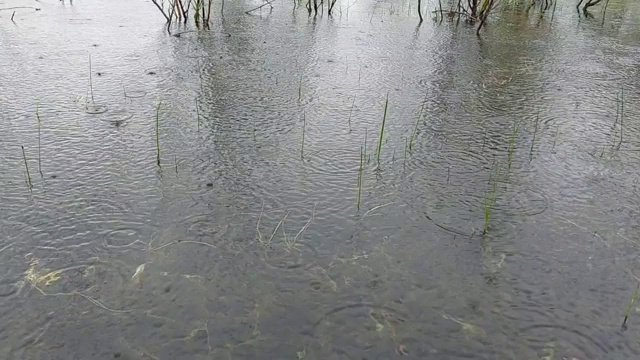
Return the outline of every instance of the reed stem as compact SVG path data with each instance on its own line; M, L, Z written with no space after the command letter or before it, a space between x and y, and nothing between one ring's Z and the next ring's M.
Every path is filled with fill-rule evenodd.
M90 88L90 92L92 103L93 104L95 104L93 92L92 81L92 71L91 58L91 54L89 54L89 70Z
M157 164L160 168L161 165L160 160L160 151L159 130L159 114L161 103L161 101L159 101L157 106L156 113L156 140L157 160Z
M304 156L304 147L305 141L306 123L306 112L303 112L303 125L302 134L301 153L301 158L305 157Z
M415 137L421 116L424 109L425 104L423 103L422 105L416 121L416 123L412 132L409 143L409 150L412 150L412 145L415 138Z
M353 131L352 130L351 123L352 112L354 107L356 96L354 95L351 108L349 114L348 122L349 128L349 132Z
M638 283L636 290L632 296L632 297L626 308L625 313L624 319L622 325L623 328L626 328L626 323L630 314L632 308L634 303L635 303L637 297L640 292L640 283Z
M539 113L536 115L536 119L534 125L534 131L531 144L529 157L529 161L531 162L533 158L533 152L535 144L536 137L538 129L539 119Z
M39 105L37 102L36 107L36 113L38 129L38 169L41 176L42 178L43 174L41 166L41 119L39 115Z
M616 147L616 150L619 150L623 141L623 128L624 108L624 90L623 88L621 89L620 100L620 140Z
M363 146L361 146L360 151L360 160L358 174L358 179L357 186L358 184L357 204L357 208L359 211L360 207L361 199L362 181L362 177L363 165L364 159Z
M510 170L514 151L515 153L516 139L518 134L519 128L519 122L514 122L511 139L510 142L508 152L508 167Z
M32 184L27 161L24 146L21 145L22 152L23 156L27 178L27 182L30 189L32 188Z
M200 129L200 120L199 109L199 105L197 97L195 99L196 108L197 118L197 130L199 133Z
M387 116L388 104L388 92L385 103L384 112L378 143L377 152L377 160L378 166L380 163L380 158L383 139L384 134L384 130Z

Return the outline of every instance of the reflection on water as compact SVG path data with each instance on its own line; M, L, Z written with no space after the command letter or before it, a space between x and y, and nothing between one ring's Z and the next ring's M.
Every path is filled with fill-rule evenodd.
M559 5L553 17L508 8L495 16L479 39L468 26L426 21L419 28L413 2L338 3L333 17L309 18L303 8L291 12L292 4L279 2L249 17L242 12L253 3L236 2L225 5L225 19L216 17L210 31L168 36L161 17L151 3L119 1L77 2L40 1L41 11L18 11L13 23L0 11L0 249L0 337L2 358L23 359L95 358L162 359L290 358L295 359L481 358L485 359L627 359L639 357L637 310L633 309L626 332L620 329L626 305L636 285L638 238L636 173L640 150L638 115L638 5L629 1L611 1L605 20L580 18L569 4ZM363 160L361 210L356 209L361 151ZM33 189L27 187L21 145L25 148ZM159 126L161 167L156 166L156 116ZM387 94L389 105L384 135L379 134Z

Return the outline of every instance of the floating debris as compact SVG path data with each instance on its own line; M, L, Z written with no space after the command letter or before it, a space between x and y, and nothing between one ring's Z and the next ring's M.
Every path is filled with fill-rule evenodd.
M141 282L141 277L142 273L144 270L146 263L143 263L137 267L135 272L133 276L132 277L132 281L135 283L140 284Z
M25 272L25 279L30 283L35 286L43 285L45 286L49 286L61 278L61 271L52 271L49 269L41 268L43 269L38 269L39 261L38 259L32 259L29 264L29 268Z

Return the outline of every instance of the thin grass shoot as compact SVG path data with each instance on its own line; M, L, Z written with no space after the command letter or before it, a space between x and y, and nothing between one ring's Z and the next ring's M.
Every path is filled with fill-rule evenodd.
M351 119L353 110L355 103L356 96L354 95L351 107L349 114L348 123L349 128L349 132L353 131L352 130L351 123Z
M92 81L92 69L91 58L91 54L89 54L89 72L90 88L90 92L92 104L95 104L93 92Z
M413 131L412 131L409 143L409 150L412 150L413 142L417 133L418 126L424 109L425 103L423 103L421 107L420 111L416 120L416 122Z
M516 146L516 142L518 134L520 123L521 122L515 121L513 127L511 137L508 150L508 168L510 169L511 167L513 156L515 152Z
M538 129L539 121L539 112L536 116L536 118L534 124L534 131L531 144L529 156L529 161L531 162L533 158L533 152L535 144L536 137Z
M26 177L27 183L30 190L32 188L32 184L29 170L26 156L24 146L21 145L21 146L23 157L26 173Z
M490 192L485 192L483 204L484 208L484 222L483 235L487 233L489 226L494 205L496 200L497 188L497 184L499 180L501 170L499 166L496 169L495 177L490 177L490 182L492 187Z
M199 133L200 129L200 120L199 107L199 103L197 97L195 99L196 112L197 116L197 130Z
M360 210L361 199L362 183L362 177L364 158L363 148L361 145L360 152L360 159L358 173L358 179L357 184L358 188L357 199L357 210Z
M626 324L634 304L640 292L640 283L638 283L638 285L634 293L633 294L631 299L626 308L625 313L624 320L623 318L622 328L626 328Z
M36 107L36 113L38 132L38 169L41 176L42 178L43 174L41 164L41 119L39 113L39 105L37 102Z
M305 141L306 123L306 112L303 112L303 124L302 133L301 152L301 158L305 157L304 156L304 147Z
M387 116L388 106L388 93L387 93L384 110L383 118L380 130L379 138L378 142L376 158L378 165L380 165L380 160L382 145L384 134L385 125Z
M156 110L156 140L157 160L157 165L161 167L160 157L161 153L160 151L159 130L159 117L160 111L161 101L159 101Z

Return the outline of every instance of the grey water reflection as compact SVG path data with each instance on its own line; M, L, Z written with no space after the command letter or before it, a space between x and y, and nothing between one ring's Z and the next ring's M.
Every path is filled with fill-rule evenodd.
M633 306L627 330L620 329L626 305L636 287L638 263L638 114L639 6L631 1L610 1L605 22L578 16L569 2L558 7L553 18L508 7L496 13L480 38L465 24L426 21L418 28L415 4L404 1L339 3L335 16L309 17L304 9L283 1L250 16L243 13L253 2L227 2L224 19L216 16L210 30L169 36L153 3L125 1L63 2L42 0L39 11L19 10L12 22L0 11L0 315L0 354L6 359L215 359L238 358L345 359L433 358L530 359L629 359L639 357L637 309ZM24 146L33 187L28 188L20 145ZM385 130L380 143L379 134L387 95L389 100ZM156 164L156 117L158 121L161 167ZM361 167L361 200L357 210L359 174ZM1 7L17 6L17 1L5 0Z

